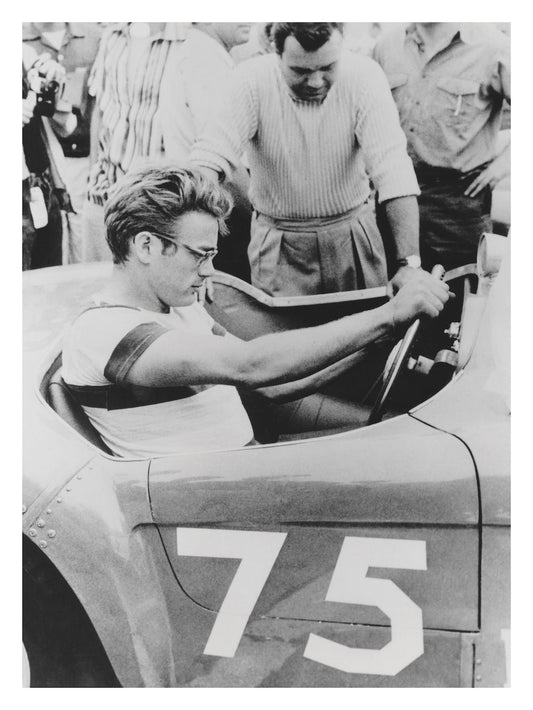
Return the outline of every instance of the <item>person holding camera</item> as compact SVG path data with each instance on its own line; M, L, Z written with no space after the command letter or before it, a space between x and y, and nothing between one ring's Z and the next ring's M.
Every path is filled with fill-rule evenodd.
M62 232L61 209L71 210L69 197L61 176L62 150L54 133L68 135L76 128L76 119L70 106L61 102L61 95L64 82L64 69L45 54L39 56L29 47L23 45L22 115L23 165L23 270L62 264Z
M66 136L59 132L57 136L65 157L63 178L69 193L73 211L63 213L63 263L77 263L82 261L82 213L86 196L90 162L90 120L94 101L88 95L88 76L97 53L99 43L103 30L103 23L47 22L23 23L23 43L33 49L39 55L46 53L65 69L65 88L61 98L72 105L72 112L76 115L77 123L75 130Z

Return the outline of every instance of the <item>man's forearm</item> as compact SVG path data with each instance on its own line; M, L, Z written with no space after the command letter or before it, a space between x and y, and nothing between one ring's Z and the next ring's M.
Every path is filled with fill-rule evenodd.
M223 384L240 385L254 388L291 382L302 379L327 368L336 362L347 358L365 346L411 323L415 318L423 316L434 318L438 316L448 298L448 286L421 270L412 269L416 274L405 287L388 303L369 311L349 316L315 327L280 333L273 333L245 342L228 334L218 338L185 335L172 330L162 334L140 355L127 374L125 380L128 384L155 387L194 384Z
M353 367L357 362L363 358L362 349L335 363L304 378L283 384L263 387L255 389L254 391L277 403L289 402L315 392L320 388L326 385Z
M415 196L411 195L387 200L383 205L392 236L394 241L396 258L400 259L407 256L419 254L419 216L418 203Z
M367 312L351 316L313 328L277 334L262 336L247 343L243 371L243 379L241 383L253 387L259 387L270 384L291 383L322 371L323 382L315 378L316 387L328 381L326 372L331 374L330 380L349 366L350 361L339 366L337 361L344 361L353 356L354 352L390 333L393 329L393 312L389 303ZM307 387L304 381L301 386Z
M390 333L394 327L395 311L390 302L382 306L367 312L350 316L315 327L280 333L273 333L245 342L228 334L223 338L184 338L172 330L158 337L132 366L126 378L127 384L155 387L191 384L227 384L247 387L252 389L298 381L327 368L337 361L345 359L369 343Z

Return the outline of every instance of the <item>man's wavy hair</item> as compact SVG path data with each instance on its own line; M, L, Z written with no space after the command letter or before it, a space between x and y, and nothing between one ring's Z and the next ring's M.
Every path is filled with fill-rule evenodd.
M271 31L271 37L274 43L277 53L281 56L283 53L286 38L293 35L305 51L316 51L329 40L335 30L338 30L343 35L344 23L273 23Z
M119 180L112 189L104 214L107 242L113 255L113 263L118 264L126 262L130 252L130 243L133 237L143 231L173 235L177 218L188 212L204 212L217 218L220 236L228 233L225 221L232 209L232 200L226 190L197 170L186 167L164 166L160 165L146 165L130 171ZM164 246L165 251L175 250L177 246L165 241Z

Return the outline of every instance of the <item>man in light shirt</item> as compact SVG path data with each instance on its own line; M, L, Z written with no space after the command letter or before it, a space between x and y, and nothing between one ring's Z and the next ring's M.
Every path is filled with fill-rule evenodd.
M180 49L178 66L174 69L174 81L163 86L160 93L159 103L165 141L165 159L182 163L186 160L195 141L213 112L214 105L218 95L224 95L231 71L235 67L235 62L230 53L231 49L246 42L249 36L251 23L193 23Z
M369 175L386 213L394 240L395 288L414 275L419 264L417 182L406 148L406 142L384 74L373 60L344 50L341 23L273 23L272 36L277 53L242 62L234 71L228 93L191 152L192 163L223 180L230 177L243 152L247 152L251 176L249 196L255 211L249 251L253 285L273 295L293 295L331 292L384 285L388 280L383 243L375 221Z
M159 99L159 112L164 140L165 159L181 164L186 160L195 141L216 108L217 100L225 95L235 62L229 51L246 42L249 38L251 23L193 23L180 49L178 66L174 70L172 81L163 82ZM228 237L220 242L220 251L215 261L216 268L233 274L246 281L250 282L250 272L246 252L249 240L251 210L247 195L249 180L246 169L241 162L235 169L230 183L226 185L230 190L234 199L234 208L228 220Z
M117 455L147 457L166 453L229 449L243 446L253 441L253 429L235 387L243 387L282 402L301 398L350 368L359 349L407 325L418 316L436 317L448 298L448 287L421 270L392 300L379 308L312 328L262 336L246 342L228 333L210 317L197 298L205 279L213 274L212 260L216 253L218 237L232 204L225 190L197 171L178 168L149 167L130 171L117 185L107 203L105 216L108 242L115 264L110 280L89 306L71 325L63 346L63 378L108 447ZM345 424L362 424L360 408L347 402L337 410L345 417Z
M491 230L491 193L496 184L510 173L510 144L499 145L498 136L502 123L504 100L510 101L510 43L508 38L490 23L413 23L396 29L380 37L376 45L374 56L386 73L399 113L402 127L407 137L409 154L413 161L421 192L419 200L421 237L421 253L424 269L440 263L448 270L476 261L478 243L483 232Z

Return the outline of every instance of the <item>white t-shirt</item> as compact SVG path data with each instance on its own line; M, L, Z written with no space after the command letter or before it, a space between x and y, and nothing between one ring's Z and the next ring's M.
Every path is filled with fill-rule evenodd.
M125 457L148 457L164 454L237 448L245 445L254 438L251 425L236 388L224 385L196 385L168 388L134 388L124 385L124 380L130 368L151 343L166 332L173 329L220 337L225 331L207 313L200 303L174 309L167 314L118 305L97 305L82 313L69 328L64 339L62 376L104 441L115 454Z

